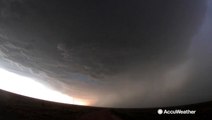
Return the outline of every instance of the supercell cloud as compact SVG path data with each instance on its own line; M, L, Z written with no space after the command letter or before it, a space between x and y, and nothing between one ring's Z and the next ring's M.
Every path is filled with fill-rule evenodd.
M179 0L149 0L136 0L132 1L122 0L89 1L83 0L70 1L48 0L0 0L0 63L1 67L19 74L40 79L39 82L50 86L55 89L70 95L95 101L91 104L95 106L114 107L147 107L164 106L186 104L212 100L211 77L212 63L211 31L211 21L212 4L211 0L195 0L191 1Z

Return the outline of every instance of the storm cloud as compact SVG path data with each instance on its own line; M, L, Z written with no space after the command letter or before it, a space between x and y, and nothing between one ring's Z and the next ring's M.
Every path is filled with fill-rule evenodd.
M116 107L149 107L173 105L186 104L203 101L210 100L212 96L210 83L212 76L210 75L211 67L211 43L210 38L212 37L209 32L211 29L211 17L209 14L211 11L211 1L199 0L192 0L192 2L183 0L166 0L160 1L156 0L124 1L115 0L99 1L92 1L80 0L76 1L40 0L0 0L1 5L0 28L0 56L1 66L12 71L29 76L39 78L43 84L47 84L60 91L80 97L94 100L93 106ZM201 94L202 90L205 94Z

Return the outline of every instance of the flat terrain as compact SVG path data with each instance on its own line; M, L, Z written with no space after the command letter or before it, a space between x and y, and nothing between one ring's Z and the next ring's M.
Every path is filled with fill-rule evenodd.
M158 115L157 111L159 109L157 108L150 108L128 109L122 109L106 108L90 107L71 105L57 103L44 101L30 98L18 95L0 90L0 120L132 120L155 119L165 119L169 118L174 117L178 119L183 119L187 120L189 116L189 118L199 120L197 119L202 119L206 120L212 118L212 102L208 102L202 103L183 106L171 107L162 108L160 109L174 110L178 109L185 110L189 109L192 110L196 110L196 114L194 115Z

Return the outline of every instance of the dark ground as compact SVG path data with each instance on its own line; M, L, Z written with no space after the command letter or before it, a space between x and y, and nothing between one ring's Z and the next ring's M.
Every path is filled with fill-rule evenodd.
M151 108L129 109L124 109L104 108L90 107L71 105L57 103L44 101L30 98L18 95L0 90L0 120L132 120L155 119L161 119L176 118L180 120L184 120L192 119L197 120L201 119L202 120L206 120L212 118L212 102L208 102L202 103L183 106L172 107L160 108L162 109L173 110L177 109L186 110L188 109L193 110L197 110L195 115L158 115L157 112L158 108Z

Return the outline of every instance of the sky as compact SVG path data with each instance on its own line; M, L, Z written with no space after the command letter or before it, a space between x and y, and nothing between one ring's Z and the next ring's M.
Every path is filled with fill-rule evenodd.
M73 97L91 101L89 105L105 107L152 107L178 105L202 102L212 100L212 95L211 76L210 72L212 68L212 54L211 39L212 0L192 0L192 2L181 0L162 0L164 1L152 0L131 1L123 0L92 1L80 0L76 1L40 0L0 0L0 68L4 69L8 71L34 79L38 82L54 90Z

